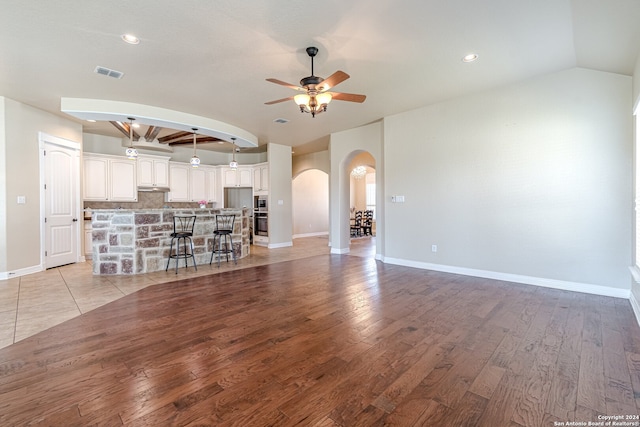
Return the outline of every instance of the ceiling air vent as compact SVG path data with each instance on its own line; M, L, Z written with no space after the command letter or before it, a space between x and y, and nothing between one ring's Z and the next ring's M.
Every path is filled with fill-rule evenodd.
M95 73L118 79L121 79L124 75L124 73L119 71L100 66L97 66L94 71Z
M289 120L282 118L278 118L273 121L276 123L283 124L288 123Z

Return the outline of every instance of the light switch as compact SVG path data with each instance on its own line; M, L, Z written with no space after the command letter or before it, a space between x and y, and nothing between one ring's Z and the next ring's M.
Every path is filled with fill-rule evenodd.
M284 201L282 200L278 200L278 205L283 205L284 203Z
M24 196L17 196L17 204L26 204L26 197Z

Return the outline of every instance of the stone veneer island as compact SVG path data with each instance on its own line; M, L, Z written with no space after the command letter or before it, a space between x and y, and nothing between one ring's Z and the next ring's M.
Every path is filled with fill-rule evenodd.
M237 258L242 258L248 255L250 250L250 219L247 209L206 209L92 209L92 251L93 275L132 275L164 270L167 264L174 216L196 215L193 240L196 261L197 265L208 264L211 257L216 214L236 214L232 236ZM175 268L174 259L168 268ZM185 260L180 260L182 269ZM193 265L190 259L189 267Z

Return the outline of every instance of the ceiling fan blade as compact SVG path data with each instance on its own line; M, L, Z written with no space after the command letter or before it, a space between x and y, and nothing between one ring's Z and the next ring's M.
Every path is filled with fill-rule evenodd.
M306 91L306 89L300 87L283 81L273 78L268 78L265 80L279 85L280 85L291 88L292 89L302 91Z
M361 103L365 101L366 97L366 95L357 94L343 93L335 92L331 92L332 98L332 99L337 100L353 102Z
M287 101L292 100L295 98L292 96L290 97L284 98L268 102L265 102L265 105L271 105Z
M335 72L330 76L322 81L318 86L320 91L326 91L351 77L346 73L340 70Z

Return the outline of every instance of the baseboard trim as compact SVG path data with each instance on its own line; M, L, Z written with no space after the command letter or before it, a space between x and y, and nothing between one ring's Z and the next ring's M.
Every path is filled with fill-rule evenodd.
M291 241L287 242L279 243L275 243L273 244L269 243L267 247L270 249L281 248L285 247L289 247L293 246L293 242Z
M44 267L40 265L35 265L37 266L33 266L13 271L5 272L0 272L0 280L7 280L16 277L18 277L39 272L44 270Z
M640 305L637 300L634 294L632 293L631 292L629 299L632 309L636 318L637 323L640 325Z
M339 255L343 254L347 254L351 251L350 250L349 248L345 248L341 249L335 248L332 247L330 251L331 254L339 254Z
M315 233L296 234L295 233L292 237L293 239L309 237L326 236L330 233L326 232L313 232Z
M393 264L422 269L484 278L518 283L562 290L605 296L627 299L630 299L631 293L629 289L612 288L604 286L575 282L520 275L459 267L406 260L402 259L385 257L383 262Z

